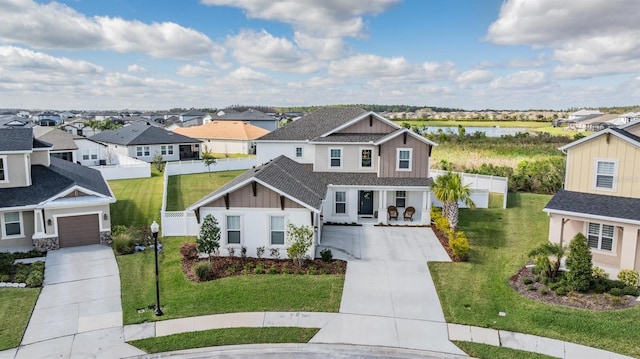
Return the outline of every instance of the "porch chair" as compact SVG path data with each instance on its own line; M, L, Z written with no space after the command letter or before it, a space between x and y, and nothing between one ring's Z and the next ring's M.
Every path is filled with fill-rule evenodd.
M388 206L387 211L388 215L388 219L398 219L399 213L397 207L393 206Z
M403 217L405 221L408 220L413 221L413 216L415 213L415 208L411 206L409 207L407 207L404 212Z

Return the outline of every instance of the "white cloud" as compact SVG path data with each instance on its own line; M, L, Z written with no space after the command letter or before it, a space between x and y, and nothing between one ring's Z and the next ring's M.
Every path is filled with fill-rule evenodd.
M68 74L94 74L102 72L102 67L83 60L73 60L63 57L55 57L41 52L37 52L23 48L11 46L0 46L0 65L32 71L60 72Z
M215 71L210 68L205 67L201 66L197 66L186 64L187 65L180 66L177 70L177 74L184 77L207 77L212 75L216 73Z
M490 83L489 87L493 89L505 89L510 90L529 89L538 88L547 84L544 73L540 71L527 70L525 71L519 71L506 76L497 78Z
M130 21L119 18L105 17L87 17L64 5L53 2L41 4L28 0L15 0L0 3L0 40L10 43L22 43L33 47L47 49L101 49L122 52L144 52L154 57L167 58L186 59L209 56L219 61L223 59L225 50L201 32L169 22L146 24L139 21Z
M133 65L129 65L127 69L128 72L137 73L142 73L147 72L147 69L137 64L131 64Z
M337 58L344 54L347 50L346 46L342 38L337 38L315 37L296 31L294 34L294 40L298 46L302 49L308 50L318 58L324 60L329 60Z
M226 78L227 82L236 82L270 84L276 83L273 79L266 75L262 73L253 70L247 67L241 67L228 74Z
M243 30L238 35L228 37L225 43L232 51L233 55L240 64L268 69L275 71L302 73L308 73L313 72L319 69L322 64L313 59L311 55L300 50L290 41L284 38L274 36L264 30L258 32L251 30Z
M341 85L345 82L339 79L328 77L313 77L306 80L301 81L297 82L288 82L286 87L297 89L303 89L307 90L313 88L324 89L340 85Z
M329 66L329 74L342 77L371 77L388 81L406 81L421 82L448 79L452 77L455 73L455 65L450 62L441 63L433 62L427 62L420 64L411 63L403 57L382 57L371 54L361 54L339 60L332 61Z
M457 77L456 80L460 85L465 86L476 84L486 83L492 80L494 77L492 73L486 70L475 69L464 72Z

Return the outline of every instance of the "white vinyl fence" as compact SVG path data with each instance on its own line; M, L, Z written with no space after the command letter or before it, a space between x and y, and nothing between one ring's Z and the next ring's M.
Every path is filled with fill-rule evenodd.
M151 167L150 163L142 161L120 154L116 154L113 159L114 164L110 165L92 166L90 167L101 172L103 177L107 180L143 178L151 177Z
M231 170L249 169L254 167L258 163L254 156L253 158L238 158L218 159L216 164L210 166L210 170L201 160L173 162L168 162L165 167L164 174L164 181L163 200L161 210L161 214L162 236L193 236L198 235L199 229L196 216L194 211L182 210L184 211L166 211L168 177L174 175L190 174L194 173L217 172Z
M503 208L507 208L508 181L507 177L492 176L486 175L455 172L462 176L463 184L469 184L471 189L474 190L472 197L478 208L488 208L488 192L496 193L500 193L504 195L503 204ZM430 169L429 172L434 179L434 180L439 176L447 173L447 171ZM479 199L484 191L485 200ZM486 200L486 207L481 207L478 203L484 204ZM475 201L477 197L480 202Z

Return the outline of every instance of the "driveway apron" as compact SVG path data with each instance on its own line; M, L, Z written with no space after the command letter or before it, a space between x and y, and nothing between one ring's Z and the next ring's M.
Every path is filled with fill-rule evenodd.
M430 227L395 227L366 225L362 226L325 226L322 242L342 255L347 254L351 258L348 264L339 315L321 330L310 342L323 343L337 343L399 347L466 355L448 340L447 326L433 282L427 267L427 261L451 261Z
M143 352L125 343L123 337L121 296L119 272L112 249L102 245L91 245L49 251L46 258L44 284L31 317L20 347L18 348L16 358L55 357L59 358L92 357L112 358L143 354Z

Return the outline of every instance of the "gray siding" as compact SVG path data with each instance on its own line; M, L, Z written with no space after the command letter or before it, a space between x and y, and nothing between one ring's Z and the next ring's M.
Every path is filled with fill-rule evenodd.
M406 143L404 143L404 135L399 135L380 146L380 170L379 177L394 177L401 178L406 177L417 178L428 178L429 145L422 142L409 135L406 136ZM411 171L397 171L397 148L411 148L412 152Z
M281 208L280 196L279 194L260 184L256 184L256 196L253 196L253 191L251 183L245 186L240 188L233 192L229 193L229 208ZM202 207L225 207L224 196L210 203L202 205ZM299 204L287 198L285 198L285 208L304 208Z

